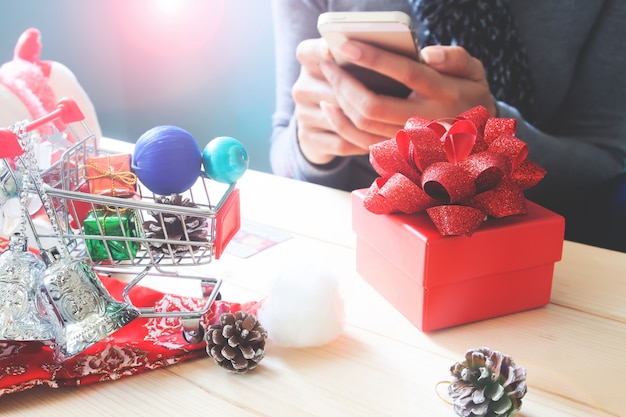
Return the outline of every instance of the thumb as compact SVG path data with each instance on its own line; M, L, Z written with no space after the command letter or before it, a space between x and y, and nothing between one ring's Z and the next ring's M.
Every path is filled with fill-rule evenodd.
M421 58L424 63L441 73L453 76L475 80L481 80L485 78L485 71L481 62L477 59L471 56L463 47L457 46L446 46L435 45L424 47L421 51Z

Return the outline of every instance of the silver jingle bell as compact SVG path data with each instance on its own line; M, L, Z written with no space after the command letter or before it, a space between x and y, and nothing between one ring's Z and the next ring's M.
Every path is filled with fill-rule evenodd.
M43 296L43 276L46 265L32 253L27 250L27 240L21 233L10 235L8 249L0 255L0 340L23 341L49 341L55 339L54 328L51 322L55 317L48 316L45 305L47 301Z
M118 301L111 296L91 267L85 260L61 256L58 249L54 248L43 252L42 257L48 266L43 280L51 311L58 319L54 352L54 356L57 361L64 361L78 354L98 342L106 338L129 323L140 315L139 310L128 304Z

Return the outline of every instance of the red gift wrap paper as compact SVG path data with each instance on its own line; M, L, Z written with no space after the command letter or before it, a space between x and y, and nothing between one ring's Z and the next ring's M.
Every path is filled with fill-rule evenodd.
M563 217L527 200L527 214L523 216L511 216L487 221L471 236L443 236L426 213L379 215L366 210L363 203L367 197L367 189L353 191L353 228L357 235L357 271L364 279L417 327L423 331L430 331L544 306L550 299L554 263L561 259L565 223Z
M132 197L135 193L137 180L136 176L131 170L131 154L115 154L89 158L85 162L84 173L89 185L89 192L93 194L107 195L121 197Z

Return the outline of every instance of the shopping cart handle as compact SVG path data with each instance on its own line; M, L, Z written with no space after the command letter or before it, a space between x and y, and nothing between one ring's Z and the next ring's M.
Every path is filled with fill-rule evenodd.
M23 154L24 152L23 148L19 145L18 139L14 132L6 128L2 128L0 131L0 158L7 158L19 156Z
M56 109L45 115L37 119L26 124L23 128L25 132L29 132L43 125L56 119L60 119L63 123L67 124L83 120L84 116L76 102L72 99L64 97L58 100ZM19 143L17 135L9 129L3 127L0 131L0 158L5 158L14 157L22 155L25 152Z
M57 104L57 108L46 115L27 124L24 128L27 133L39 127L44 124L52 121L58 118L64 123L67 124L80 121L84 119L84 115L75 101L65 97L58 100Z

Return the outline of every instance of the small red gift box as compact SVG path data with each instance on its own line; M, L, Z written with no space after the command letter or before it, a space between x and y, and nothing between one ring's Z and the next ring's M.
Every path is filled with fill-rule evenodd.
M89 192L93 194L109 195L119 197L130 197L135 195L137 179L135 174L131 170L131 154L115 154L96 157L88 158L84 168L84 175L88 182L89 186Z
M357 270L363 278L416 326L423 331L430 331L544 306L550 299L554 263L561 259L565 223L563 217L527 200L527 214L487 220L470 236L442 236L425 212L414 214L374 214L364 207L367 190L355 190L352 195L353 228L357 235Z

